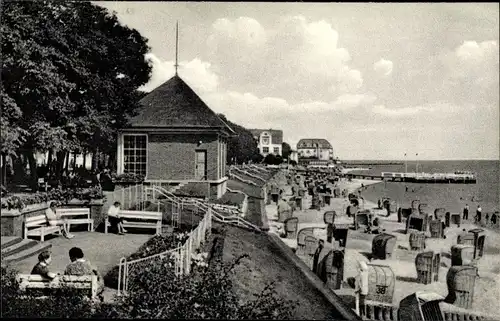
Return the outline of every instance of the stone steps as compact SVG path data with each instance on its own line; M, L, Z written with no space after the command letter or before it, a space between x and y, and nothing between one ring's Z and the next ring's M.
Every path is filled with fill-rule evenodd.
M33 256L37 255L43 251L51 248L53 245L46 242L41 242L30 239L22 239L18 237L7 241L6 244L2 241L1 257L2 263L8 264L20 261Z
M4 248L9 247L14 244L18 243L22 241L22 239L21 237L11 236L2 236L1 239L1 245L2 253Z
M37 241L30 239L21 239L21 241L4 248L1 251L1 255L3 258L11 256L30 248L31 247L35 246L37 243Z

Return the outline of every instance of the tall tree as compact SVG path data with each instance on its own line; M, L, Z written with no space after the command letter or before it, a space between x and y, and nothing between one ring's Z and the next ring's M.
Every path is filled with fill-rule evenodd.
M227 157L229 162L236 162L238 165L244 162L247 163L251 160L255 162L256 159L262 159L259 152L257 147L257 143L253 137L253 134L249 130L226 119L225 115L219 114L218 116L228 124L236 133L235 137L231 138L228 144Z
M2 99L12 100L19 109L20 115L17 125L26 132L19 132L24 140L22 147L32 166L34 162L33 151L55 150L59 159L59 169L63 168L62 161L67 151L84 150L95 152L98 148L103 151L114 151L116 130L126 124L127 116L133 114L138 105L139 95L137 88L148 81L151 68L143 57L149 50L146 40L136 31L120 24L115 14L88 2L5 2L3 9L3 22L1 28L3 58L2 63Z
M282 144L282 158L284 159L288 159L289 156L291 151L291 147L288 143L284 142Z

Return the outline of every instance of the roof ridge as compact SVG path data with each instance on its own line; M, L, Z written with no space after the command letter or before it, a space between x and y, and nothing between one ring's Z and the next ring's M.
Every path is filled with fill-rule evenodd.
M235 133L235 131L210 108L200 96L178 75L175 75L151 91L138 102L142 105L136 116L131 117L131 125L134 126L146 127L151 126L155 127L159 126L164 127L182 127L205 126L224 129L230 133Z
M176 77L190 90L194 93L195 97L196 98L201 101L203 106L210 112L221 122L230 129L231 132L235 133L235 131L222 119L218 116L218 114L209 107L208 106L204 100L197 94L195 90L190 87L177 73L174 77Z

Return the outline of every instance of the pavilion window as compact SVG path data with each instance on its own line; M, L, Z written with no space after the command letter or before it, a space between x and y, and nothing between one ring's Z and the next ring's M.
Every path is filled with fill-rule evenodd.
M274 147L273 150L274 154L279 154L279 147Z
M123 136L124 140L123 155L124 173L132 173L146 176L147 154L147 136L144 134L139 135L137 134L127 134Z
M269 153L269 147L263 147L263 153Z

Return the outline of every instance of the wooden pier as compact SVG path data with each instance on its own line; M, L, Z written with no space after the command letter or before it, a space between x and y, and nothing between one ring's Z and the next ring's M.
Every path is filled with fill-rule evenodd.
M428 183L445 184L476 184L477 182L474 174L466 174L444 173L407 173L387 172L383 172L379 175L352 173L346 174L346 177L351 178L374 180L415 183L423 183L430 184Z

